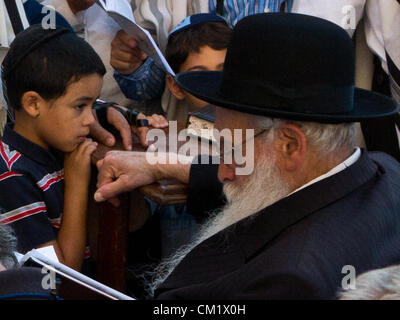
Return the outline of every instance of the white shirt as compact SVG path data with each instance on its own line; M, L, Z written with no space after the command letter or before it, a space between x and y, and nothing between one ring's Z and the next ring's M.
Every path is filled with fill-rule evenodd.
M289 196L309 186L336 174L344 170L352 165L356 162L358 161L361 156L361 149L357 147L353 154L344 161L326 173L312 180L306 184L297 189L288 195Z
M12 27L4 1L5 0L0 0L0 47L5 48L9 48L10 43L12 42L15 37ZM24 28L29 27L29 23L27 19L23 4L28 0L16 0L17 8Z

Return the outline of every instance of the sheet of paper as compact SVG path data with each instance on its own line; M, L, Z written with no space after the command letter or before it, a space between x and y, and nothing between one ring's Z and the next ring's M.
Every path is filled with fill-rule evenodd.
M51 260L56 262L59 263L59 262L58 258L56 254L53 246L49 246L45 247L36 249L36 251L45 256ZM30 257L29 251L28 253L24 255L17 252L14 252L15 257L16 255L17 260L20 265L24 264Z
M95 0L100 7L107 12L110 17L115 20L120 27L130 36L136 39L139 48L156 62L161 67L168 73L175 77L175 74L163 55L152 37L148 31L137 24L134 18L131 6L126 0Z
M36 249L36 251L50 259L55 262L59 263L59 261L53 246L49 246L45 247Z
M55 254L53 246L40 249L34 249L23 255L16 253L15 254L21 266L28 260L31 259L35 262L60 275L96 292L113 300L135 300L135 299L109 287L101 283L86 276L81 273L74 270L65 265L60 263L52 258L51 257Z

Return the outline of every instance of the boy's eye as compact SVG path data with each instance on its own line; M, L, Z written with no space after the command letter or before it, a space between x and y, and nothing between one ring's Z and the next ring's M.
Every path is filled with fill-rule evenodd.
M77 106L74 108L79 111L83 110L84 107L85 109L86 105L84 104Z

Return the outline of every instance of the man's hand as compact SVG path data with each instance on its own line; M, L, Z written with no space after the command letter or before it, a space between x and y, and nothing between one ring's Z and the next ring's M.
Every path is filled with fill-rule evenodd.
M131 191L139 187L151 184L162 179L175 179L183 183L189 183L190 168L194 158L182 155L176 155L172 158L178 159L178 161L170 164L169 163L163 164L159 163L153 164L149 163L146 156L146 152L109 151L106 155L104 159L97 162L97 167L99 171L97 178L97 190L94 196L95 201L102 202L107 200L117 207L119 206L119 201L117 197L120 193ZM169 159L169 155L165 154L165 159Z
M124 75L128 75L132 73L138 69L143 63L146 59L147 55L138 48L136 40L128 35L125 31L121 30L117 32L117 33L111 44L111 54L110 63L117 72Z
M99 171L97 178L97 190L93 197L98 203L107 200L117 207L119 206L119 201L117 197L120 193L131 191L139 187L151 184L162 179L175 179L183 183L189 183L190 168L192 164L193 158L187 156L175 154L173 158L179 160L172 163L159 163L153 164L148 161L145 152L110 151L106 155L104 159L97 162L97 167ZM165 154L165 159L170 159L169 154Z
M94 199L98 202L109 200L113 205L118 206L119 202L116 196L121 193L130 191L135 189L138 187L150 184L160 179L161 178L157 165L152 165L147 161L145 152L136 152L112 151L107 153L103 160L98 161L97 166L99 170L97 187L99 188L94 195Z
M132 132L138 136L141 143L144 147L148 147L148 143L146 140L146 136L149 129L148 127L142 127L138 128L134 126L131 127L123 115L119 111L112 107L107 108L107 121L117 129L120 133L125 150L132 151ZM95 121L90 128L90 133L93 138L101 143L110 147L114 146L115 142L115 137L109 132L102 127L98 121ZM159 115L146 116L140 112L136 119L148 119L149 125L155 128L163 128L168 127L168 121L163 116ZM95 110L92 111L97 119ZM125 107L118 106L123 109Z
M87 9L93 5L95 1L93 0L67 0L69 6L72 12L75 14L81 11L83 11Z

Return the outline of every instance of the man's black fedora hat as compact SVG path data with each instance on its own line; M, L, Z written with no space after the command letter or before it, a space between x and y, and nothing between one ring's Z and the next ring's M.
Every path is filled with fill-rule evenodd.
M215 105L242 112L271 117L305 121L328 123L355 122L365 119L389 116L397 111L397 106L393 100L385 96L354 87L355 67L355 55L354 44L346 32L339 26L326 20L306 15L286 13L268 13L252 15L241 20L234 29L231 41L228 49L223 72L185 72L177 76L178 85L199 98Z

